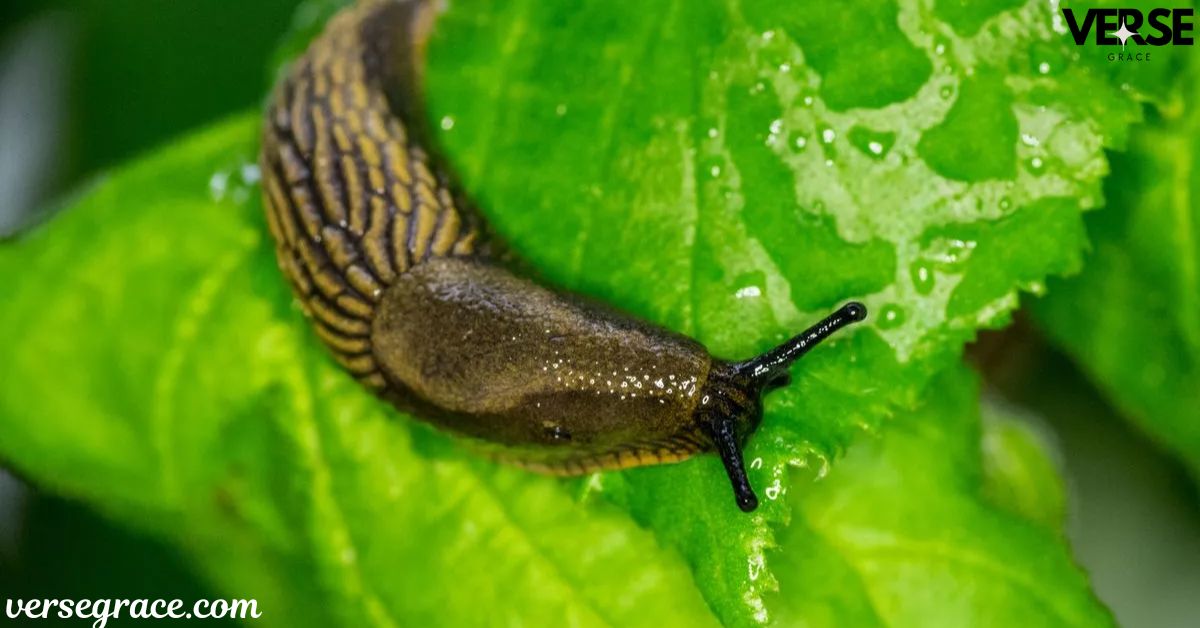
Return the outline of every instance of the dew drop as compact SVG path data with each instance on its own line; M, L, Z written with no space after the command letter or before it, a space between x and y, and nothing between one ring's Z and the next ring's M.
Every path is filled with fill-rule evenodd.
M936 36L933 41L934 45L933 52L938 56L944 56L949 49L951 44L950 40L943 36Z
M881 309L878 318L877 326L881 329L893 329L902 325L906 317L905 312L898 304L886 304Z
M927 255L933 262L938 271L948 273L959 272L962 265L970 256L977 244L975 241L952 238L937 238L930 245Z
M717 157L711 157L702 163L701 171L709 174L712 178L716 178L720 177L723 170L722 166L724 161Z
M254 163L243 163L240 169L240 172L243 183L250 185L257 184L261 178L261 174L259 166Z
M1064 65L1065 59L1062 49L1047 41L1040 41L1032 44L1029 57L1030 63L1029 67L1039 75L1045 76L1051 74L1057 69Z
M783 129L783 123L782 119L775 119L769 124L767 137L765 143L769 146L777 144L779 141L780 136Z
M762 293L760 287L756 286L748 286L738 289L735 293L735 298L739 299L754 298L760 297Z
M225 196L228 186L230 175L228 172L218 171L211 176L209 182L209 191L214 201L221 201Z
M1010 197L1005 196L1000 199L999 204L1000 209L1007 211L1012 208L1012 202Z
M440 128L447 131L453 129L455 125L455 119L451 116L448 115L441 118L440 123Z
M935 281L933 271L927 263L923 261L916 261L910 267L910 276L914 286L918 293L925 295L930 294L934 287Z
M854 126L847 135L851 144L868 156L874 159L880 159L888 153L894 144L895 140L895 133L876 131L859 126Z
M949 85L945 85L940 88L939 93L940 97L944 99L950 99L953 94L953 88Z

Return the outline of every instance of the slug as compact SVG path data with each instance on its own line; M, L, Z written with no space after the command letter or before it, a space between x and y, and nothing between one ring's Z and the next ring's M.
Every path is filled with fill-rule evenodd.
M568 475L678 461L714 449L723 461L739 507L748 513L759 504L745 471L741 446L761 421L763 392L787 383L789 365L835 331L866 316L865 306L851 302L809 329L764 354L746 361L718 360L694 340L543 285L514 269L478 214L455 191L447 174L427 149L418 89L425 41L433 20L428 0L367 0L342 10L282 77L266 107L260 162L267 222L276 244L278 262L315 331L339 363L361 383L398 408L442 428L491 444L494 457L539 472Z

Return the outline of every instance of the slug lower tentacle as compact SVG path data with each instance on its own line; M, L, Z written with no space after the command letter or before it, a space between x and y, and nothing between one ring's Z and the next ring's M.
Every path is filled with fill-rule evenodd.
M275 90L266 112L261 156L266 214L281 266L318 335L345 369L394 405L436 425L499 446L492 455L541 472L572 474L676 461L715 449L723 460L740 507L748 512L758 505L740 454L744 441L761 420L761 394L786 379L788 365L837 329L866 317L862 304L849 303L813 328L757 358L738 363L715 359L696 341L539 284L500 265L481 218L456 195L448 177L423 146L419 82L425 35L432 22L431 4L424 0L367 0L340 12L290 69Z

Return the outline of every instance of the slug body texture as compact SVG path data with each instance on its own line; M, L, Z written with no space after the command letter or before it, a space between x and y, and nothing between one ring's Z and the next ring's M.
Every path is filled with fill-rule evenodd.
M745 475L740 446L761 419L760 394L785 379L787 365L833 331L866 315L861 305L850 304L791 341L753 360L737 363L713 359L700 343L571 295L549 289L500 265L481 219L455 194L448 177L425 149L418 88L424 39L432 22L431 5L423 0L369 0L340 12L280 81L267 108L261 157L266 211L281 265L314 329L345 369L392 404L436 425L487 443L492 456L544 472L570 474L680 460L713 448L722 456L740 506L748 511L758 504Z
M375 322L373 340L381 365L391 381L402 383L410 394L437 407L417 414L444 414L445 425L469 435L517 448L532 445L561 450L543 452L526 463L549 470L556 462L566 473L682 458L703 447L703 437L688 419L694 412L711 363L703 347L691 340L545 288L486 262L448 258L427 261L402 277L387 292Z

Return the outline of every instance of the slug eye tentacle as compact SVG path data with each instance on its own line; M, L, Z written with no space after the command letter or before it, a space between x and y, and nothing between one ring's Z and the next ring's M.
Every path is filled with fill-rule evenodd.
M740 442L737 436L735 421L733 417L723 417L712 422L708 427L709 434L719 454L731 483L738 506L743 512L750 512L756 509L758 505L758 499L749 481L746 471Z
M757 508L758 500L748 479L742 451L742 436L754 431L762 416L761 396L768 390L786 385L790 381L789 366L815 346L843 327L865 319L867 311L865 305L851 301L809 329L757 357L742 362L724 363L710 373L703 402L705 408L697 417L697 422L711 440L723 463L731 483L738 506L747 513Z
M778 346L757 357L734 365L736 372L765 388L785 385L790 379L788 368L792 363L804 355L815 346L843 327L866 318L867 308L859 302L850 302L837 310L823 320Z

